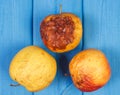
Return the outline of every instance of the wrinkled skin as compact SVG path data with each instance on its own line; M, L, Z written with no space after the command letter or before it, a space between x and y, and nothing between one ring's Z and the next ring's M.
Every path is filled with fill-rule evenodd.
M74 56L69 65L69 68L72 79L75 86L79 89L84 92L89 92L94 91L100 88L106 84L110 78L111 72L109 64L107 59L104 54L100 51L95 49L87 49L89 50L85 50L79 53L75 56Z
M32 92L38 91L43 89L47 87L53 80L56 74L56 72L57 68L55 59L49 54L42 49L36 46L29 46L23 49L19 52L16 54L11 63L10 66L9 72L12 79L17 82L21 85L25 87L28 90Z

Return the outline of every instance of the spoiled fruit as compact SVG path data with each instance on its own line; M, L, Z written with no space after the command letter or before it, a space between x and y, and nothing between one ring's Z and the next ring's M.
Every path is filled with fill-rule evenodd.
M41 22L40 29L41 37L43 41L47 48L49 48L51 51L60 53L63 52L69 51L75 48L79 43L81 39L82 35L82 25L80 20L76 15L69 13L62 13L60 14L52 15L48 16Z
M107 59L104 54L100 51L95 49L87 49L89 50L85 50L79 53L75 56L74 56L69 65L69 68L72 79L75 86L79 89L84 92L89 92L94 91L100 88L106 84L110 78L111 72L109 64Z
M30 46L26 47L17 53L13 59L10 65L9 71L11 78L19 84L23 86L30 91L33 92L41 90L47 87L53 80L56 74L56 70L57 68L55 59L49 54L47 52L40 48L36 46Z

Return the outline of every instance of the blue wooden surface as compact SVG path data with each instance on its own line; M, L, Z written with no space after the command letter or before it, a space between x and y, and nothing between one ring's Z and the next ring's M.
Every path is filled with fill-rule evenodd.
M120 83L120 63L119 65L120 59L120 43L119 45L120 37L120 22L119 24L120 16L120 1L118 0L0 0L0 95L119 95ZM55 14L59 13L59 4L63 4L63 12L71 12L79 16L81 19L83 23L84 33L83 38L79 46L75 49L74 50L64 54L67 57L68 63L70 60L75 54L83 49L90 48L96 48L102 50L106 55L109 61L111 67L112 73L112 75L110 81L102 88L94 92L90 93L83 93L77 89L73 85L70 77L66 77L63 75L62 68L60 60L61 56L60 54L57 54L50 51L45 47L41 40L39 31L40 25L40 23L44 17L50 14ZM36 45L41 47L51 54L56 58L58 65L58 69L57 74L55 79L50 86L43 90L39 92L33 93L28 92L25 88L21 86L19 87L10 87L9 84L12 83L16 83L10 79L9 74L9 65L12 58L19 50L28 45ZM63 65L67 66L67 65L63 63Z

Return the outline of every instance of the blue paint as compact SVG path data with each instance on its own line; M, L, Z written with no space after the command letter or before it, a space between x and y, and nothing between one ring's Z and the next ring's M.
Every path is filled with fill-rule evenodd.
M74 95L72 94L77 95L82 95L84 94L80 92L73 84L74 83L71 84L64 90L62 95Z

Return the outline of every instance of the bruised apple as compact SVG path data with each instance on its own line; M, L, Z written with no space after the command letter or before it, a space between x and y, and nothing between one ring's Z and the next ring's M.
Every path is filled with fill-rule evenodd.
M51 15L47 16L41 23L40 28L41 37L46 47L50 49L51 51L59 53L66 52L71 50L75 48L79 43L81 39L82 35L82 25L80 19L75 15L71 13L60 13L62 14Z
M75 86L79 89L84 92L89 92L94 91L100 88L106 84L110 78L111 72L109 64L107 59L104 54L100 51L95 49L87 49L89 50L85 50L79 53L75 56L74 56L69 65L69 68L72 79Z
M24 48L16 54L11 63L10 66L9 72L11 77L14 81L19 82L17 83L25 87L28 91L35 92L41 90L45 88L49 85L50 85L54 78L56 74L56 70L57 68L55 59L49 54L47 52L40 48L36 46L29 46Z

